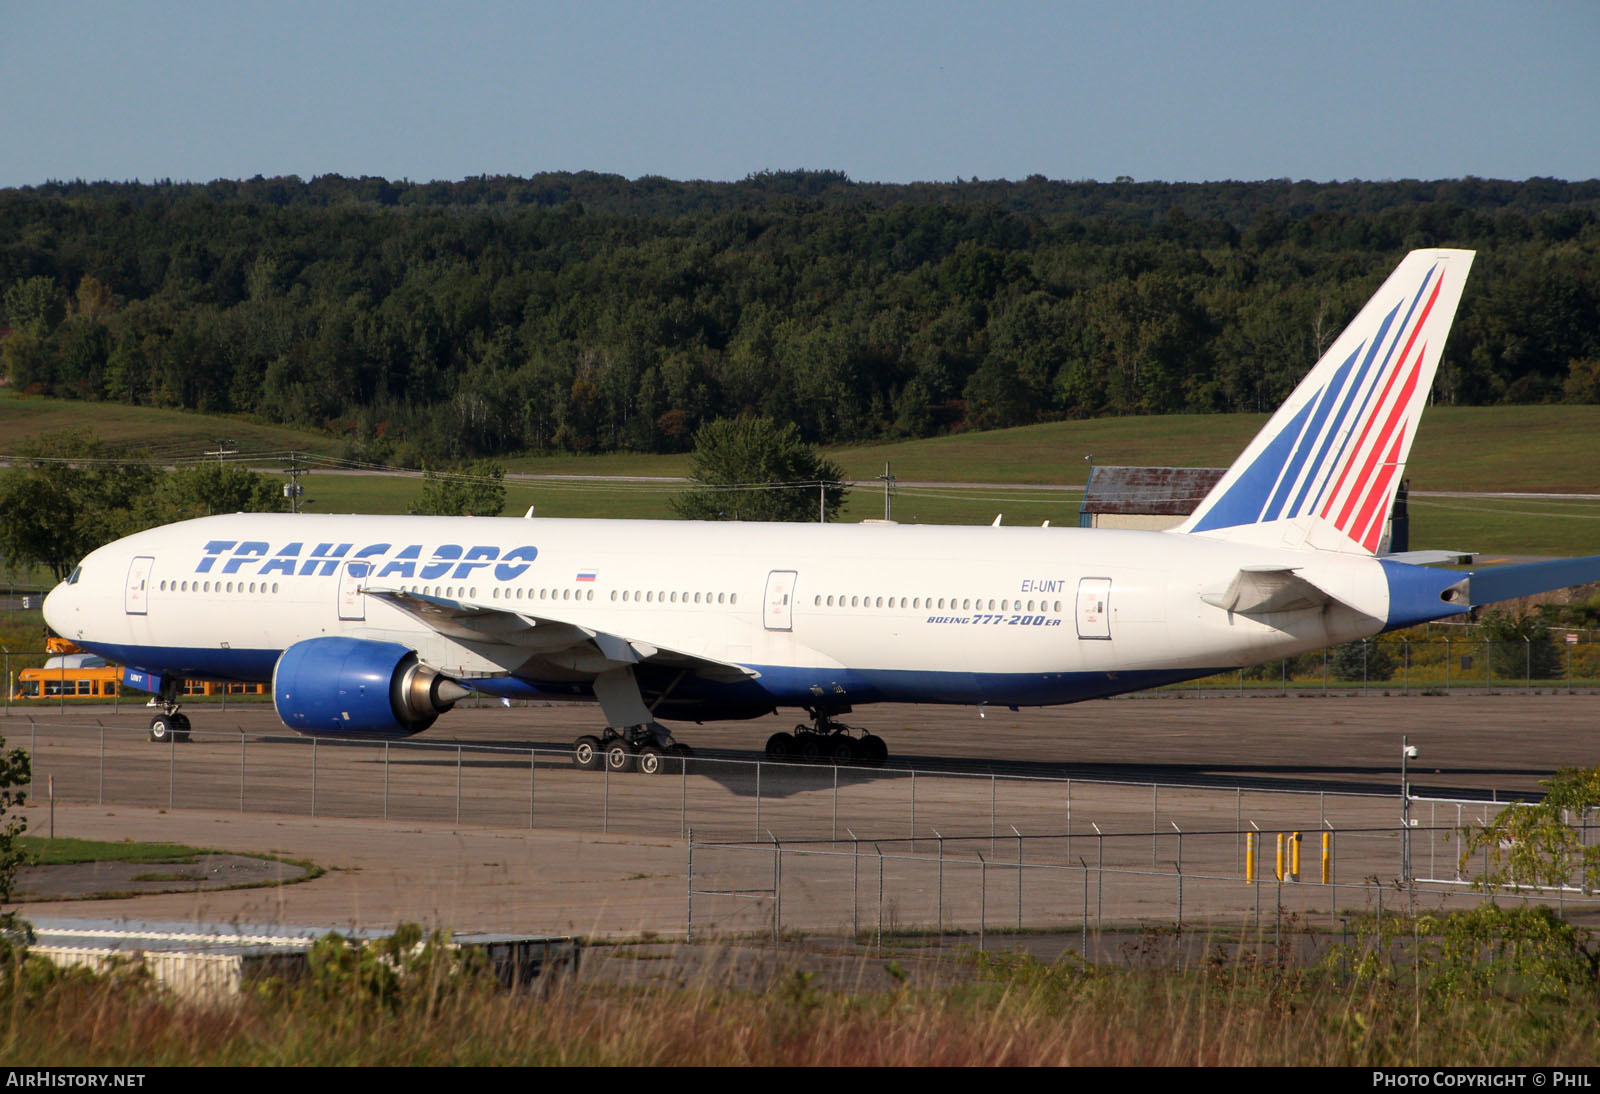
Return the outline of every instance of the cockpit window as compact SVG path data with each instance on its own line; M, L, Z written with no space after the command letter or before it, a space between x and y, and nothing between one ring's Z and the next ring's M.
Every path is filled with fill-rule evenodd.
M72 585L77 583L82 573L83 567L80 565L75 567L66 580L65 584Z

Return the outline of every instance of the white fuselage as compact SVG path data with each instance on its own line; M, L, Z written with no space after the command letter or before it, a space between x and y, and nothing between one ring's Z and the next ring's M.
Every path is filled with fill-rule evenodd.
M1280 657L1377 633L1388 617L1389 587L1375 558L1331 552L1284 551L1171 533L1079 529L240 514L194 520L129 536L87 556L74 583L60 585L46 601L46 619L59 634L127 665L194 678L266 680L283 649L306 639L336 634L398 643L416 650L423 663L491 692L516 695L584 681L584 665L531 656L527 645L444 634L370 592L410 593L485 613L567 624L746 668L767 705L808 705L822 694L831 702L920 701L1037 705L1110 694ZM1209 604L1242 566L1286 566L1338 598L1318 609L1245 616Z

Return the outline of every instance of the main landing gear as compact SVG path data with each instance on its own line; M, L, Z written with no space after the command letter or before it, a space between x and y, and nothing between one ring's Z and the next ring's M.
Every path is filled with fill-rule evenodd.
M586 770L606 769L618 773L635 770L647 775L678 773L693 751L688 746L675 741L663 726L653 723L617 729L608 728L602 736L583 735L573 743L574 766Z
M674 741L670 732L652 718L652 708L645 707L632 666L601 673L594 681L594 692L607 718L608 727L602 736L583 735L573 743L574 765L585 770L605 769L617 773L635 770L648 775L679 772L692 753L688 746Z
M807 707L807 712L813 719L812 725L797 724L793 733L781 732L772 735L765 744L766 758L776 761L824 762L838 765L857 764L880 767L888 757L886 745L881 738L868 732L855 729L833 719L824 711Z
M147 707L161 709L151 719L149 729L149 741L163 743L173 740L181 742L189 742L191 725L188 717L180 712L182 706L178 701L182 681L163 680L160 694L147 702Z

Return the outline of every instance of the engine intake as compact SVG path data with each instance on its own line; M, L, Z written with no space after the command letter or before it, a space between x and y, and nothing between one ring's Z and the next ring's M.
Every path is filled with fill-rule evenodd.
M273 694L276 711L285 725L301 733L367 737L404 737L423 731L470 691L420 662L416 652L401 644L340 637L320 637L299 642L286 649L274 667Z

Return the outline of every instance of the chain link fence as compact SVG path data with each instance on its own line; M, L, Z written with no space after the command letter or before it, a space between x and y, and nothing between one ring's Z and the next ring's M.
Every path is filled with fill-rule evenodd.
M841 932L860 939L907 931L975 936L982 946L995 932L1098 932L1109 925L1246 922L1277 927L1285 917L1338 930L1349 917L1403 907L1442 910L1481 901L1461 860L1462 830L1488 821L1501 806L1494 802L1412 799L1407 829L1397 794L1272 790L794 764L702 757L659 776L575 769L569 750L420 742L333 742L290 735L194 730L192 741L147 742L142 731L100 723L12 719L7 736L33 754L34 804L43 804L46 776L55 801L650 835L686 840L686 910L690 933ZM1588 895L1570 891L1556 899L1582 905Z
M1420 629L1425 633L1402 632L1303 654L1161 690L1203 692L1236 689L1242 693L1263 691L1393 695L1447 693L1460 690L1493 691L1561 691L1600 688L1600 637L1594 630L1569 628L1536 628L1518 637L1494 637L1478 627L1431 625Z
M1443 864L1419 862L1418 876L1409 879L1400 872L1406 831L1397 826L1302 833L1246 830L1022 835L996 842L981 838L851 839L836 841L690 841L688 891L689 935L827 932L874 944L893 936L967 937L986 949L997 935L1012 941L1038 931L1080 936L1080 952L1091 953L1091 936L1132 927L1174 930L1242 926L1255 932L1293 928L1329 936L1346 933L1352 921L1390 914L1440 913L1473 907L1486 899L1459 860L1461 830L1451 827L1416 827L1408 835L1438 852ZM1555 904L1562 913L1595 910L1596 895L1571 888L1499 890L1492 899ZM1229 868L1228 858L1265 834L1270 850L1240 871ZM1272 843L1314 838L1318 847L1309 856L1275 855ZM1152 839L1164 850L1156 863L1145 856Z
M11 718L6 736L31 751L36 784L52 776L58 800L357 819L411 820L502 827L578 828L606 833L656 833L681 838L693 831L708 839L842 839L867 831L883 838L976 837L996 844L1023 835L1065 831L1068 850L1081 832L1139 829L1155 833L1144 838L1147 864L1161 861L1164 841L1183 838L1180 829L1241 828L1249 819L1266 828L1324 827L1357 802L1367 810L1382 797L1318 791L1231 790L1001 774L817 765L698 756L654 776L575 768L570 749L420 741L349 741L195 728L189 741L148 742L144 729L87 721Z

